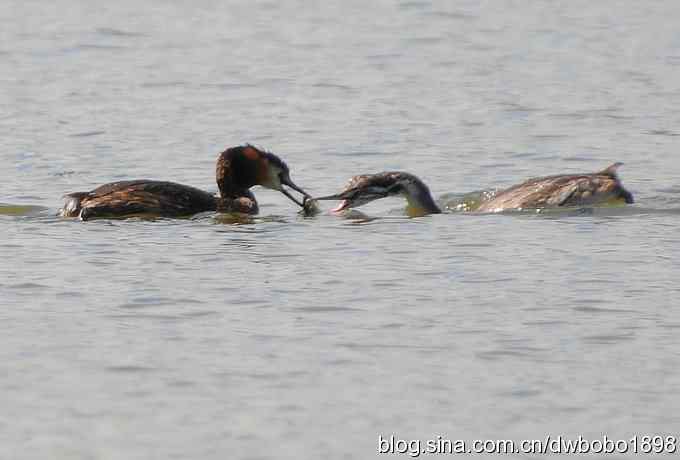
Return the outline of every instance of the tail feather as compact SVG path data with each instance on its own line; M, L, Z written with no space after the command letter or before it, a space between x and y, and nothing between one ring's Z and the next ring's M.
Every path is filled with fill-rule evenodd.
M79 216L81 209L81 200L88 194L84 192L76 192L64 196L65 201L63 206L59 213L60 216L65 217L75 217Z
M623 162L617 162L612 164L603 170L597 173L600 175L603 175L611 177L615 179L619 178L618 177L618 172L619 167L623 166Z

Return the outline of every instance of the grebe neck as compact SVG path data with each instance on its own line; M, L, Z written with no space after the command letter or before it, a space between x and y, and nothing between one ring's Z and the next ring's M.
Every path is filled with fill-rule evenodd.
M216 180L221 198L236 198L250 195L249 188L258 183L257 176L257 157L258 153L251 147L237 147L227 149L219 155L216 165Z
M412 216L417 216L429 214L438 214L442 212L441 210L433 198L429 189L422 181L408 183L403 189L402 193L405 197L408 203L408 213Z

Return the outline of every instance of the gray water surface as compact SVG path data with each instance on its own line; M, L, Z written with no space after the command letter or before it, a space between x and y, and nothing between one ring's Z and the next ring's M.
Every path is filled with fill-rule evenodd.
M260 459L375 458L379 435L415 439L515 439L569 436L628 438L633 435L680 435L680 314L679 307L680 251L680 3L673 1L530 2L161 2L9 1L0 6L0 377L0 458L17 459ZM214 191L214 162L220 150L248 141L272 150L288 162L294 180L315 195L334 193L354 174L393 169L419 174L439 198L510 185L531 176L598 170L622 160L621 178L638 200L633 206L554 214L482 215L455 213L409 219L400 200L382 200L360 209L369 218L303 217L282 194L255 188L262 214L249 221L206 213L190 219L80 221L55 217L63 194L126 178L170 179Z

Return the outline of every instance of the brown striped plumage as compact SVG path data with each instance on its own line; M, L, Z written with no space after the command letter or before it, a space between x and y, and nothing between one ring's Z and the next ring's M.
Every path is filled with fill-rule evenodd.
M615 163L602 171L589 174L559 175L531 179L497 193L473 211L480 212L497 212L511 210L600 205L613 200L620 200L633 204L633 196L623 186L617 174L617 170L621 163ZM409 204L409 215L418 215L440 213L440 209L433 199L428 187L416 176L403 172L381 172L383 173L354 176L341 193L317 198L315 200L341 200L341 204L333 211L340 211L359 206L383 197L399 195L404 196Z
M234 212L250 214L257 214L259 208L256 200L249 188L255 185L260 185L280 191L299 205L304 205L294 199L282 185L287 185L305 196L309 196L292 182L287 165L272 153L266 152L249 145L226 149L218 158L216 168L216 179L220 192L218 196L193 187L172 182L141 179L115 182L103 185L91 191L71 193L65 196L65 203L59 214L68 217L79 217L83 220L99 217L126 217L140 215L173 217L186 216L207 211Z
M475 211L480 212L496 212L513 209L541 209L546 208L586 206L605 203L611 200L619 199L629 203L633 203L633 196L623 186L617 174L617 169L623 164L615 163L602 171L590 174L562 175L534 178L499 192L491 199L482 203Z

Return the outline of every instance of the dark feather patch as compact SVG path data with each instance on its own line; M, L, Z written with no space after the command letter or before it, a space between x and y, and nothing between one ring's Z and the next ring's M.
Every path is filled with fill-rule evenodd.
M96 217L121 217L132 215L144 214L162 216L183 216L216 209L217 205L216 196L196 188L171 182L139 180L117 182L103 185L90 192L81 192L68 195L65 205L62 211L62 215L73 216L80 215L81 219L85 220Z

